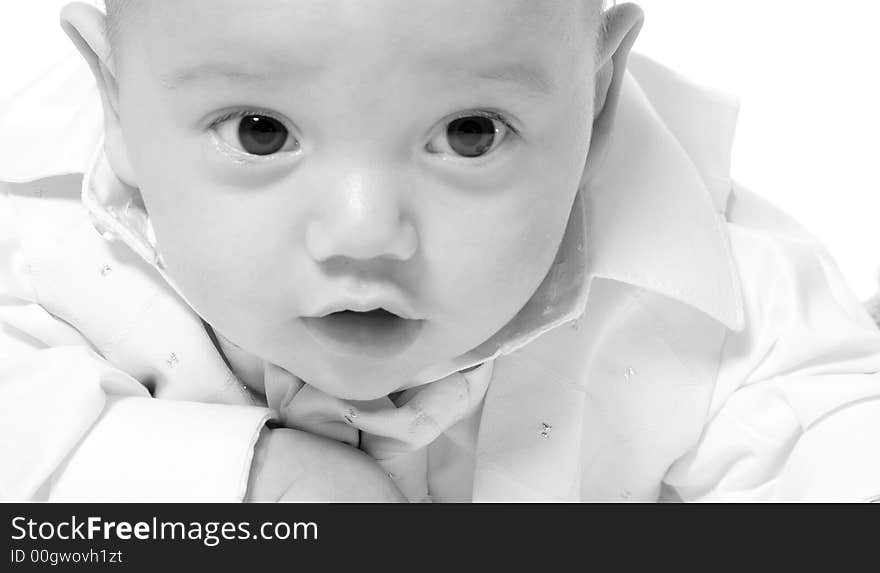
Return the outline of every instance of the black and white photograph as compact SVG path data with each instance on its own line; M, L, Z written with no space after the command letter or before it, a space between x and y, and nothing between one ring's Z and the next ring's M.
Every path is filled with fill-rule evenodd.
M290 502L313 504L509 504L867 503L880 500L880 194L876 172L880 128L879 5L871 2L741 2L731 0L163 0L1 1L0 22L0 501L87 504Z

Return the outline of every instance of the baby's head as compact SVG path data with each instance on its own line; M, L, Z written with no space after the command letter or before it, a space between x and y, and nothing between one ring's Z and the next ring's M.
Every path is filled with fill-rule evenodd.
M169 277L219 335L334 395L356 399L374 399L401 388L427 367L450 360L480 345L507 324L533 295L553 264L579 188L586 183L605 145L625 57L640 24L641 12L630 4L602 13L600 0L260 0L116 0L110 3L110 38L102 15L84 5L69 6L62 17L95 71L104 96L107 156L118 177L141 192Z

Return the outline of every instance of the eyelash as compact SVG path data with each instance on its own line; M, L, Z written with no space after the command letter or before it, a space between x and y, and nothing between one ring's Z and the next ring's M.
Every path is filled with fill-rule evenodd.
M483 117L489 119L497 121L503 124L508 130L515 135L520 136L520 132L503 113L491 110L475 110L457 114L447 122L447 124L455 120L473 116Z
M273 113L261 110L242 109L225 113L221 116L211 121L209 125L209 129L214 129L222 123L235 119L242 119L249 116L255 115L269 117L278 121L286 125L287 122L278 117Z

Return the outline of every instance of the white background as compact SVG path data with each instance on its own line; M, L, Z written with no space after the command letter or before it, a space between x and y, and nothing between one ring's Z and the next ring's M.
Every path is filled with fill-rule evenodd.
M858 295L865 299L877 290L877 271L880 267L880 185L877 180L880 152L880 6L876 0L853 0L843 3L820 0L767 0L755 3L738 0L642 0L648 18L637 49L706 84L716 86L740 97L742 108L733 169L733 177L794 215L827 245ZM57 25L57 12L63 0L0 0L0 105L36 66L48 66L69 48Z

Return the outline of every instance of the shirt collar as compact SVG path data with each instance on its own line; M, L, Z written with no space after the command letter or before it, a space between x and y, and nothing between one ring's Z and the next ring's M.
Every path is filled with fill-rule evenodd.
M622 95L615 130L608 155L595 181L578 195L557 258L543 283L517 316L486 343L448 363L436 365L422 372L413 385L424 384L517 350L548 331L582 317L591 285L596 278L617 281L652 291L698 309L734 331L743 328L744 315L738 281L725 228L724 214L730 189L729 166L737 109L731 98L697 86L642 56L632 55ZM0 116L0 134L15 134L16 118L55 118L55 124L38 130L30 123L26 133L42 133L45 141L22 142L0 135L0 181L27 181L55 175L85 171L82 200L101 231L122 240L154 267L158 261L150 250L142 204L134 191L117 181L100 150L84 170L81 155L100 133L100 122L95 122L94 109L99 100L93 82L68 70L36 84L42 91L42 111L33 115L7 114ZM76 117L72 132L58 140L59 117ZM73 99L59 96L64 93L81 95Z
M667 296L698 309L733 330L741 330L745 322L739 282L727 232L726 212L731 191L730 159L738 109L736 103L725 95L695 85L644 57L634 56L623 94L615 135L607 161L594 185L585 195L586 229L590 275L628 283Z

